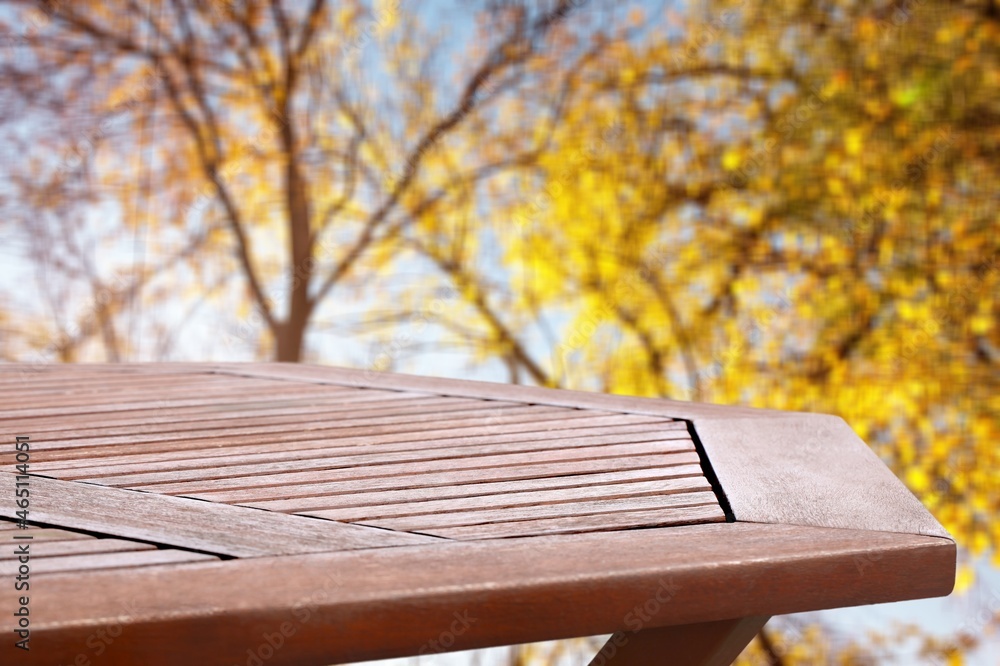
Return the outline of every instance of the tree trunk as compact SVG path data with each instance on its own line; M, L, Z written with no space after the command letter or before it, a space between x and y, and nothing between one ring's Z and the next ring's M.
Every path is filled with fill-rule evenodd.
M275 360L279 362L301 362L304 346L304 339L307 321L307 317L301 317L297 324L290 320L282 323L277 331L275 345Z
M301 362L304 349L304 339L313 306L309 297L309 290L314 272L313 243L310 228L310 214L305 180L299 168L295 137L291 123L284 121L280 127L282 142L288 160L285 173L286 202L289 225L289 252L290 264L289 307L287 317L280 327L276 342L276 360L284 362ZM288 119L288 105L284 109L283 118Z

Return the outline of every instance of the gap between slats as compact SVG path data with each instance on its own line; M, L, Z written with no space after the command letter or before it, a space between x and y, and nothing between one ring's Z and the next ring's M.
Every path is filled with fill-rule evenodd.
M392 453L381 451L364 452L356 450L346 454L275 461L264 461L245 464L219 465L208 464L186 467L163 464L159 470L132 471L101 468L96 476L93 469L64 473L60 477L117 486L143 485L177 481L181 478L192 481L298 472L361 468L373 472L375 476L428 471L431 465L444 469L481 468L486 469L547 459L556 460L622 455L689 452L695 450L693 441L683 436L668 440L660 433L651 433L645 437L633 436L625 443L608 443L599 439L593 442L569 441L553 447L550 442L525 442L519 445L505 444L410 450Z
M475 472L484 480L490 480L507 468L518 468L528 465L606 461L610 463L639 458L656 458L658 463L664 466L688 464L700 461L696 451L665 452L659 443L631 444L588 447L547 451L452 459L446 467L435 461L378 465L368 467L354 466L349 459L337 464L342 466L301 472L293 471L264 471L269 466L254 466L254 470L240 470L240 477L230 467L224 472L204 471L205 478L193 478L190 472L160 474L155 477L144 475L135 483L129 478L114 481L115 486L126 486L150 492L176 492L181 493L315 482L356 481L364 479L393 478L402 484L408 483L410 478L429 473ZM96 478L95 483L110 483Z
M307 513L331 509L362 510L366 507L418 504L425 501L467 498L482 498L499 502L503 495L524 492L554 490L572 491L581 488L598 488L605 485L647 481L675 482L705 482L699 465L692 464L666 468L653 467L607 472L598 471L594 472L521 479L510 481L485 481L478 483L462 483L444 486L436 485L397 490L388 490L339 494L306 494L302 496L240 501L241 505L283 512ZM289 491L312 488L308 486L299 486Z
M384 519L434 515L453 515L460 512L507 509L518 507L566 504L600 500L620 499L630 497L671 495L675 494L712 491L710 484L701 476L600 485L516 492L443 499L425 498L421 500L401 503L296 512L302 515L311 515L344 522L361 522Z
M719 504L711 490L619 498L499 508L484 508L363 521L358 523L402 531L419 532L447 528L496 523L516 522L595 515L613 515L619 513L633 511L677 509Z
M597 531L608 531L707 523L725 521L725 515L717 504L667 509L624 511L615 513L555 518L513 522L502 522L478 525L430 529L419 533L458 540L496 539L516 537L579 533Z
M532 441L574 440L608 436L610 443L630 441L628 439L614 440L615 435L643 434L652 431L672 435L677 432L688 433L683 424L666 422L661 424L653 423L627 424L609 426L573 427L578 424L567 423L565 428L553 428L542 431L503 432L469 436L465 431L439 431L431 438L420 437L421 433L403 433L369 437L361 436L343 437L336 440L336 450L365 452L378 451L405 451L417 448L431 448L487 444L518 443ZM253 455L280 455L295 456L304 452L306 456L321 455L331 444L326 440L272 441L262 443L224 446L220 444L200 452L183 449L145 453L134 453L111 455L97 455L97 451L86 451L90 454L83 458L79 449L73 450L42 452L34 462L39 470L66 469L82 467L98 467L109 464L132 464L203 459L205 452L214 460Z
M339 419L305 420L291 421L276 425L261 425L251 424L185 432L179 431L149 435L98 436L85 439L71 439L67 438L40 440L39 450L50 450L66 448L111 446L116 444L153 445L163 442L238 438L257 435L308 437L323 435L337 437L337 431L364 428L375 431L384 426L402 425L417 429L426 425L456 424L460 426L470 422L487 421L493 419L498 423L515 423L551 420L557 417L571 419L586 416L588 412L570 411L557 407L536 407L526 406L493 407L477 406L468 410L463 410L383 416L350 417Z
M435 472L405 476L317 482L300 481L300 485L278 484L261 484L224 490L213 488L198 490L187 488L180 484L159 486L157 492L183 495L211 501L239 503L269 499L324 495L334 496L342 494L388 491L501 481L511 481L641 469L652 469L667 476L672 470L679 476L690 475L693 466L697 466L697 473L701 474L699 457L694 453L642 456L624 459L614 458L514 466L494 469L488 477L479 470L464 470L452 472Z

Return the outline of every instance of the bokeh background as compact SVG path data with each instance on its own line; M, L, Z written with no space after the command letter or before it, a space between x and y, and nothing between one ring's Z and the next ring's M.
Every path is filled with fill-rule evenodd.
M1000 664L1000 135L1000 8L995 0L734 0L615 2L607 0L329 0L0 1L0 359L30 363L274 359L838 414L848 421L961 544L956 594L947 599L774 618L741 658L741 664ZM421 659L422 664L583 664L601 642L587 640Z

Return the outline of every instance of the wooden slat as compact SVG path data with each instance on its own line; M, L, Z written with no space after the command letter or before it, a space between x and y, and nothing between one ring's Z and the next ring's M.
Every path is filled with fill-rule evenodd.
M204 371L192 374L182 374L138 376L131 374L117 372L103 373L99 375L80 376L76 373L60 371L46 375L21 379L8 378L0 373L0 389L32 392L45 391L88 390L104 387L112 388L122 386L191 385L211 383L232 383L232 377Z
M22 537L30 536L31 543L95 539L92 535L85 534L54 528L48 528L32 527L27 529L19 529L13 532L6 530L0 533L0 544L23 543ZM10 493L11 498L14 493Z
M80 427L59 435L50 434L46 440L67 439L106 438L116 436L134 436L136 441L144 441L141 436L181 433L185 436L193 436L202 431L219 431L234 427L285 426L293 425L303 429L311 429L320 424L378 416L424 415L428 413L451 414L484 409L502 410L507 407L522 407L513 403L492 403L487 401L446 397L435 398L431 397L414 400L376 403L373 407L365 408L357 403L347 403L332 401L279 414L277 410L246 410L238 418L227 412L224 417L214 414L202 420L187 420L155 423L148 419L135 419L122 426L113 426L107 423L91 427ZM41 431L32 425L31 432L39 439Z
M291 469L303 470L311 467L326 467L329 460L351 460L353 464L368 465L502 454L525 453L554 449L595 447L615 444L660 443L664 452L695 450L693 442L685 433L649 433L614 437L583 437L570 440L545 440L463 446L427 446L420 449L398 445L383 447L331 447L304 451L272 452L240 456L206 456L202 458L187 458L156 463L142 463L108 464L97 466L58 467L53 464L37 466L34 471L66 480L88 478L108 479L122 475L212 468L218 471L261 464L280 463Z
M66 409L94 407L112 405L124 410L132 403L153 399L166 402L189 398L193 392L199 392L194 387L182 386L178 387L164 387L158 390L121 390L80 394L48 393L37 395L25 395L5 401L3 414L21 411L26 408L44 408L61 407ZM212 388L222 394L250 395L255 394L273 393L286 389L301 389L301 385L291 386L267 380L254 380L250 382L228 382ZM76 410L86 412L86 408Z
M614 515L621 513L710 506L718 510L717 514L724 519L724 515L718 505L718 501L712 491L702 491L613 498L593 500L585 500L495 508L480 508L365 521L365 524L402 531L418 531L425 532L443 528L523 521L528 522L542 519L585 516L593 514ZM679 511L671 514L681 516L687 512Z
M249 501L241 504L270 510L296 512L310 512L316 510L373 506L388 506L454 498L475 498L517 493L562 489L572 492L576 488L599 487L605 484L618 484L632 482L657 481L666 485L671 483L686 484L703 476L699 465L691 464L666 468L656 467L607 472L598 472L562 475L558 474L537 478L531 478L508 481L494 481L431 486L352 493L309 495L271 500Z
M134 541L109 538L97 539L99 538L63 541L43 541L36 544L33 539L30 544L30 558L50 557L143 550L155 550L155 545ZM14 549L4 549L0 554L0 560L15 559L18 555Z
M339 432L360 428L367 428L374 432L383 426L402 425L418 431L422 424L450 424L456 427L478 423L488 420L500 427L505 424L544 421L556 418L575 418L588 415L584 412L548 407L536 407L524 405L498 408L486 407L442 413L432 410L417 414L405 414L390 416L373 416L332 418L317 420L302 418L293 422L294 428L287 423L272 425L229 425L224 427L141 435L96 436L83 439L51 438L39 442L42 450L86 446L102 446L118 444L148 444L168 441L219 438L230 440L251 435L290 437L337 437Z
M657 465L665 466L690 464L700 461L696 452L664 453L661 445L654 443L640 443L535 452L531 453L451 459L446 466L433 461L352 467L346 459L343 467L296 472L269 472L245 470L244 476L230 476L232 467L218 473L206 472L207 479L192 479L190 474L158 474L155 482L150 482L149 476L143 475L145 482L120 477L112 482L152 492L185 494L270 486L290 486L298 484L337 483L346 490L351 483L367 480L388 479L392 487L412 486L414 479L422 479L426 475L436 475L440 479L461 477L465 480L489 481L504 478L520 478L521 471L531 467L548 466L539 470L541 476L551 474L553 466L564 463L590 464L589 469L608 471L621 468L630 461L646 466Z
M376 504L321 510L297 511L305 515L311 515L344 522L359 522L371 520L484 509L500 509L527 505L534 506L559 503L690 492L711 491L711 486L701 475L685 478L578 486L471 496L465 495L447 499L427 499L389 504Z
M48 416L61 416L81 414L105 413L114 414L142 409L172 409L176 407L205 406L217 401L224 396L213 396L208 398L139 399L133 401L104 404L92 402L85 404L63 405L52 407L10 409L0 412L0 419L21 419ZM224 398L228 403L238 396L249 398L263 398L270 395L277 395L283 398L312 396L318 394L314 387L305 385L293 385L288 387L255 388L226 390Z
M690 440L665 440L650 438L649 440L622 444L605 444L595 443L583 446L550 448L527 443L522 446L500 445L430 449L422 451L355 453L345 455L219 466L200 466L192 469L142 472L117 475L113 469L98 476L87 476L88 481L121 487L176 482L183 479L193 483L204 480L252 476L266 477L284 473L301 473L307 470L338 470L351 469L353 473L341 478L362 478L427 472L436 468L449 470L474 468L487 469L515 464L663 453L691 452L696 450Z
M207 365L203 363L172 362L110 363L78 363L66 364L57 362L13 363L0 363L0 374L16 377L27 375L43 375L58 373L71 373L75 376L108 374L153 375L157 376L166 375L201 373L206 371Z
M154 395L158 399L188 397L193 393L215 392L221 394L231 391L244 392L253 389L281 390L281 382L266 380L254 380L250 382L213 380L211 375L206 375L207 379L181 383L158 380L151 380L146 384L136 385L133 381L116 385L98 384L82 387L71 381L64 381L61 386L37 390L27 387L11 391L11 396L4 404L5 411L24 407L67 406L133 402L137 397ZM343 387L333 389L337 393L351 390ZM331 387L325 387L323 392L329 393Z
M181 425L209 420L230 420L266 414L295 414L328 408L332 412L369 408L430 399L462 400L457 398L432 396L416 393L353 389L345 389L339 392L312 394L306 396L287 399L273 396L266 400L250 400L231 402L224 395L219 401L187 407L173 407L166 411L156 408L131 410L117 414L75 414L69 417L65 415L19 419L2 419L3 425L10 428L29 427L40 433L73 430L78 427L119 426L140 423Z
M0 363L0 377L17 381L27 377L43 377L56 374L70 374L74 377L110 375L153 376L169 376L204 373L211 367L203 363L163 362L123 363L81 363L38 362L34 363Z
M620 510L610 513L537 519L451 527L429 527L420 531L421 534L428 534L456 540L487 540L516 537L580 533L707 523L725 521L725 515L716 503L689 507L626 511Z
M723 523L685 527L472 542L443 542L435 545L93 572L90 576L51 574L32 593L32 609L46 609L32 621L32 651L42 663L71 663L96 627L115 625L127 613L127 627L102 656L101 666L247 663L247 652L288 622L293 633L267 662L268 666L315 666L412 655L450 628L458 615L469 620L451 635L454 650L633 630L636 607L649 606L643 628L705 622L752 615L782 614L947 594L953 585L955 546L950 540L905 534L745 523ZM11 585L0 586L0 608L15 608ZM13 617L4 612L0 632L9 633ZM177 636L197 636L197 640L177 640Z
M403 424L373 428L371 432L362 427L340 430L337 434L338 444L353 443L416 442L450 438L461 438L466 441L480 437L487 438L516 435L522 437L544 437L548 432L598 428L603 426L618 427L659 423L654 419L625 415L603 416L585 416L569 419L559 414L550 421L505 424L502 429L486 421L481 425L442 427L430 430ZM51 460L94 455L125 455L197 450L202 451L215 447L220 452L239 446L275 446L275 437L248 436L224 439L181 440L151 444L102 445L53 451L37 450L32 459ZM281 437L280 448L289 449L299 446L303 448L321 447L328 444L329 440L290 432Z
M430 538L253 509L111 488L94 485L32 477L30 481L31 499L30 517L34 521L211 553L243 557L426 543ZM14 475L0 472L0 493L13 498ZM13 517L17 507L5 501L0 507L3 516Z
M65 572L89 572L103 569L140 567L145 566L196 562L201 561L214 561L218 558L205 554L173 549L155 550L150 550L79 555L73 555L61 557L48 557L30 560L30 570L32 575L38 575ZM12 577L16 572L20 563L10 560L0 560L0 576Z
M289 430L281 434L282 442L314 441L319 437L326 439L331 437L344 438L356 436L373 437L380 435L406 435L410 440L429 439L438 436L472 436L493 434L501 428L487 417L476 420L449 419L426 424L396 423L390 425L372 426L359 425L327 431L298 432ZM51 446L42 440L32 447L42 454L61 448L79 450L69 455L75 456L93 453L106 455L142 452L202 449L216 445L231 446L274 442L275 436L267 434L250 434L221 438L195 438L143 443L106 443L96 444L91 441ZM600 416L571 411L564 413L549 413L521 422L505 423L502 429L506 432L539 432L551 429L566 429L570 423L579 428L607 425L655 423L650 417L619 414Z
M337 438L337 445L370 445L400 442L433 442L447 439L471 443L481 443L501 441L520 441L527 439L568 437L577 434L598 434L604 432L628 432L630 428L647 431L650 427L663 427L660 421L654 419L637 423L622 422L613 418L601 417L605 422L595 424L592 419L555 420L542 425L524 424L510 424L501 429L492 425L415 431L396 428L391 432L374 435L362 432L349 435L341 432ZM311 438L293 441L285 437L278 443L274 438L251 441L213 439L162 443L155 446L140 446L133 444L86 447L65 450L39 451L33 454L33 460L45 461L104 456L170 456L178 454L191 455L191 451L210 451L219 455L251 451L255 452L271 450L301 450L321 448L329 445L329 440Z
M50 462L36 463L38 471L72 469L119 464L150 464L150 469L158 469L151 464L163 462L178 464L194 459L214 461L206 464L225 464L226 459L244 457L251 461L256 456L266 459L292 458L298 455L322 455L328 451L341 452L378 450L388 452L467 445L536 442L546 442L553 446L560 445L560 441L568 446L600 440L610 443L622 443L631 441L632 435L645 435L651 432L660 433L665 437L688 437L687 428L678 428L672 423L656 423L577 428L569 421L566 428L508 433L497 429L487 435L465 436L443 432L429 439L423 434L404 433L369 437L362 436L340 437L335 440L269 441L257 444L228 446L221 442L195 453L189 449L121 455L95 455L100 449L85 457L66 458L67 455L79 456L81 452L46 452L41 455Z
M158 484L156 492L181 494L217 502L241 502L312 496L325 496L436 487L487 482L524 480L632 470L651 470L664 477L669 477L672 471L677 476L690 476L694 470L700 475L700 458L692 452L666 455L600 459L512 466L492 469L486 479L481 470L440 471L402 476L368 478L353 480L331 480L315 481L315 474L307 475L292 485L270 484L264 479L252 486L242 487L245 481L222 480L208 485L206 490L193 491L185 484ZM227 490L218 489L220 485L241 486Z

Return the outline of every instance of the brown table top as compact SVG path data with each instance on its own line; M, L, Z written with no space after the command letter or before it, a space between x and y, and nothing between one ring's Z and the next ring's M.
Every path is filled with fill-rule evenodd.
M21 570L17 549L30 548L30 659L24 663L72 663L81 655L100 664L252 663L255 655L270 664L324 664L915 598L948 594L954 581L955 547L951 538L840 418L298 365L264 364L0 365L5 448L0 451L0 574L12 582ZM21 593L3 583L3 632L9 636ZM14 442L27 437L19 458Z

